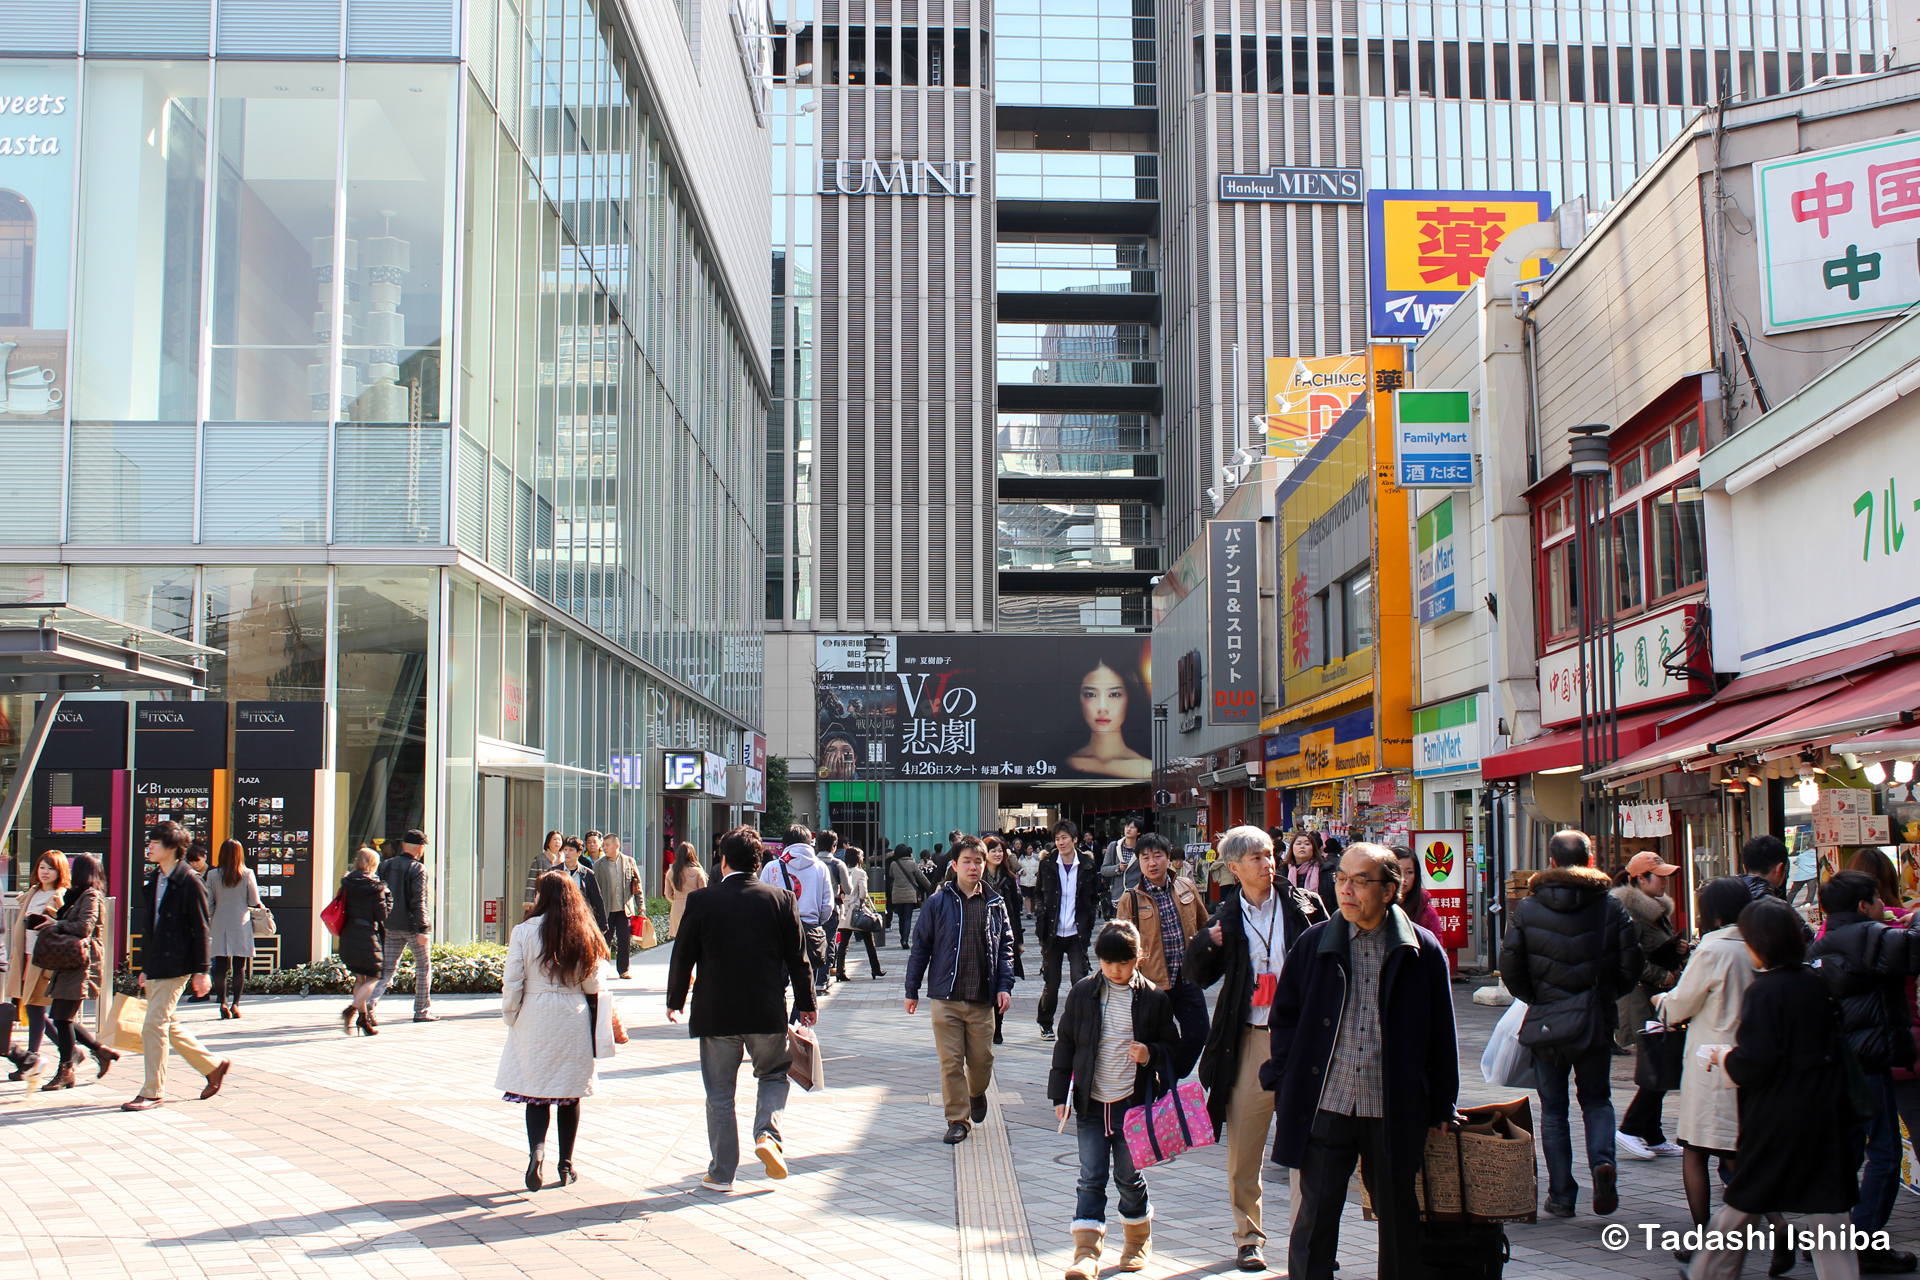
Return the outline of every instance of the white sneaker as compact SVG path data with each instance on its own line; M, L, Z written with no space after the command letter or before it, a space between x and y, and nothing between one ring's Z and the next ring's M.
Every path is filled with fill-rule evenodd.
M1684 1148L1675 1142L1666 1141L1651 1148L1657 1156L1683 1156Z
M1647 1161L1656 1160L1657 1153L1642 1139L1623 1133L1616 1133L1615 1138L1616 1151L1619 1156L1631 1159Z
M732 1183L722 1183L715 1180L709 1175L703 1175L701 1184L704 1189L720 1193L730 1193L732 1189Z

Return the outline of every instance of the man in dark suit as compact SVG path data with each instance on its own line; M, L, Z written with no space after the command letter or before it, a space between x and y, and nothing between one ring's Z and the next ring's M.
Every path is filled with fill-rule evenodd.
M1038 1008L1041 1041L1054 1040L1054 1016L1058 1003L1062 959L1067 960L1070 987L1083 979L1088 971L1087 950L1097 911L1098 871L1091 854L1079 851L1077 826L1063 819L1054 826L1055 851L1041 860L1037 874L1039 905L1036 915L1036 936L1042 948L1043 986Z
M716 885L689 893L674 944L667 995L668 1019L677 1023L692 985L694 1000L688 1032L699 1039L711 1158L702 1186L720 1192L730 1191L740 1158L734 1098L742 1057L750 1057L758 1086L753 1149L773 1179L787 1176L777 1121L788 1094L787 985L792 986L798 1023L810 1027L816 1020L813 976L804 950L797 901L793 893L755 878L764 851L757 831L743 825L722 837L718 850L724 876Z
M163 1105L169 1046L208 1080L199 1097L209 1099L219 1092L232 1062L216 1059L176 1021L177 1006L184 988L201 995L209 990L210 916L205 886L183 860L192 838L180 824L166 820L149 829L146 855L155 873L146 880L144 905L136 908L141 933L139 981L148 998L143 1030L146 1077L140 1094L121 1106L124 1111L144 1111Z

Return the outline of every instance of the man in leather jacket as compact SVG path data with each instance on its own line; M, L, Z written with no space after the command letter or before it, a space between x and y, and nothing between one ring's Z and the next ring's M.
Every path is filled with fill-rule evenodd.
M1854 1226L1869 1232L1885 1229L1900 1186L1900 1148L1892 1069L1913 1067L1917 1057L1905 987L1909 977L1920 973L1920 932L1881 923L1883 909L1874 878L1863 872L1844 871L1835 873L1820 890L1820 905L1826 916L1826 931L1808 951L1808 964L1826 980L1841 1009L1843 1027L1876 1103L1876 1116L1855 1137L1856 1155L1864 1154L1859 1198L1850 1215ZM1858 1257L1862 1274L1895 1274L1914 1270L1914 1254L1862 1249Z

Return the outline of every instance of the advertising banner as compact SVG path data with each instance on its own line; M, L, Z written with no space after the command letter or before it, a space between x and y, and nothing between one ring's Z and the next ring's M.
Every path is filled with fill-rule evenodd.
M1152 778L1150 640L1143 635L899 635L886 671L816 670L817 776L827 780L968 779L1119 779L1144 782Z
M1377 337L1423 337L1487 270L1492 254L1511 231L1544 219L1550 215L1550 196L1547 192L1431 191L1381 189L1367 194L1370 316L1372 334Z
M1257 724L1260 718L1259 594L1256 537L1260 522L1252 520L1214 520L1207 523L1209 632L1211 688L1209 723L1214 726Z
M1920 231L1920 136L1904 134L1754 164L1753 177L1756 193L1763 332L1776 333L1902 314L1920 294L1920 265L1913 248Z
M1417 614L1420 624L1424 626L1454 615L1458 610L1453 498L1449 497L1418 518L1414 569Z
M1266 361L1267 423L1267 451L1270 456L1302 457L1315 445L1366 390L1369 372L1368 353L1362 352L1326 357L1273 357Z
M77 123L76 64L72 59L50 59L44 62L10 61L0 89L0 251L0 357L0 421L60 421L65 412L73 197L73 143Z
M1351 605L1349 580L1370 566L1375 486L1369 435L1368 397L1363 394L1283 481L1277 491L1275 529L1281 639L1280 666L1286 705L1296 704L1364 677L1374 670L1370 615L1364 628L1330 625L1328 610L1343 611Z
M1465 851L1467 847L1467 833L1463 831L1429 831L1411 832L1411 847L1419 864L1425 887L1441 923L1440 941L1448 950L1468 946L1466 915Z

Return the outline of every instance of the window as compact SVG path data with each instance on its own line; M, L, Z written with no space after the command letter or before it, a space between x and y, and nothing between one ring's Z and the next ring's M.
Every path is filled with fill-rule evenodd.
M1642 558L1640 534L1640 513L1637 506L1614 517L1610 554L1615 596L1614 607L1617 614L1638 610L1642 603Z
M24 328L31 325L35 238L35 218L32 208L17 192L0 190L0 326Z
M1375 97L1385 97L1388 93L1386 82L1385 51L1384 41L1372 39L1369 43L1368 60L1368 95Z
M1549 638L1561 638L1578 629L1578 569L1573 539L1568 538L1544 552L1546 608Z
M1371 603L1372 587L1370 571L1363 571L1342 582L1342 657L1355 654L1372 646L1372 632Z
M1493 92L1494 100L1507 101L1513 99L1509 47L1506 43L1497 43L1492 46Z
M1664 431L1649 447L1646 454L1646 467L1649 475L1656 475L1672 465L1674 459L1672 436Z
M1653 537L1655 599L1663 598L1702 582L1705 573L1703 500L1697 477L1656 496L1649 505L1651 529Z
M1543 514L1543 535L1552 535L1566 527L1565 504L1562 500L1556 499L1545 507Z
M1452 99L1462 98L1460 48L1457 41L1443 41L1442 46L1442 55L1445 97Z
M1193 41L1192 92L1196 94L1206 93L1207 89L1206 68L1204 45L1204 37L1195 35Z
M1700 445L1700 419L1695 415L1687 418L1681 423L1679 431L1679 448L1682 455L1698 452Z
M1286 52L1285 37L1271 35L1266 37L1265 55L1266 59L1266 80L1265 91L1270 94L1280 94L1284 92Z
M1627 494L1640 485L1644 478L1640 456L1636 451L1634 455L1622 461L1618 466L1616 484L1616 496Z
M1487 90L1485 56L1486 48L1482 43L1474 42L1467 45L1467 63L1468 95L1471 99L1482 100L1487 98Z
M1214 82L1216 92L1232 92L1235 81L1233 62L1233 44L1231 35L1215 34Z
M1535 65L1535 47L1531 44L1520 44L1517 49L1518 61L1518 98L1522 101L1536 101Z
M1240 90L1245 93L1261 93L1261 71L1258 54L1258 37L1244 34L1240 37L1241 55L1241 77Z
M1410 44L1408 40L1394 40L1393 45L1393 74L1392 95L1398 97L1407 97L1411 95L1412 78Z

